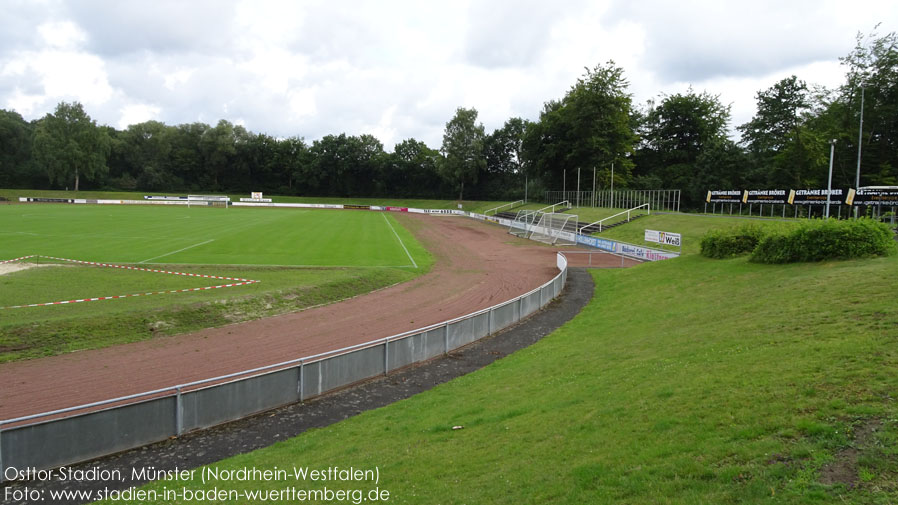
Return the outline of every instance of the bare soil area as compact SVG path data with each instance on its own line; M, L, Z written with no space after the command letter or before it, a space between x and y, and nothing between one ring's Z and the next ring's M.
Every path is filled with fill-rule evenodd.
M38 267L58 266L60 265L45 264L41 264L25 262L18 262L14 263L8 263L0 264L0 276L11 273L25 270Z

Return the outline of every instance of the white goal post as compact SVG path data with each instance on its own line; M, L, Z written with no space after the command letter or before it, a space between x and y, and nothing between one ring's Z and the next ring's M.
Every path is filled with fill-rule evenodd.
M229 208L230 197L226 196L208 195L187 195L187 204L189 208L192 205L199 206L222 207Z
M577 215L562 213L543 213L537 224L533 227L533 231L529 238L533 240L553 245L576 245L576 237L578 217Z
M541 214L541 212L532 210L520 210L513 221L509 228L508 233L519 237L526 238L531 232L534 223L538 221Z

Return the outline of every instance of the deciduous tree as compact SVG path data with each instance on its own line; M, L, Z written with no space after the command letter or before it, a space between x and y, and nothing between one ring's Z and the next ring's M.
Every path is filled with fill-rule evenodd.
M627 88L629 84L623 75L623 70L610 61L605 65L600 65L586 72L572 87L561 101L547 101L540 116L539 122L526 129L523 146L524 158L546 181L560 188L563 171L573 172L577 167L588 170L594 167L608 169L615 162L615 177L626 180L632 167L631 155L637 138L631 124L632 100Z
M486 163L483 151L485 134L483 125L476 123L478 113L475 108L467 109L459 107L453 118L446 124L441 151L444 156L439 166L442 177L459 189L459 200L463 199L465 182L475 183L479 172L485 168Z
M46 171L51 184L65 184L69 181L73 182L75 191L79 190L81 176L90 181L107 170L106 157L109 152L109 138L86 113L79 102L70 103L62 102L56 106L54 114L48 114L38 122L35 131L33 150L35 162Z

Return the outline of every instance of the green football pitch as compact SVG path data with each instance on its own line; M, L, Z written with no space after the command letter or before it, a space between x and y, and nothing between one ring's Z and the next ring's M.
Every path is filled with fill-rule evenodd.
M364 211L287 209L193 208L169 206L80 206L47 204L0 206L0 261L33 254L85 260L136 264L314 266L385 267L418 267L415 254L422 251L412 237L387 213Z
M56 264L54 268L33 268L0 275L0 362L118 344L212 327L293 311L354 296L410 279L427 271L433 258L390 213L352 210L210 208L155 206L94 206L39 204L0 206L0 261L34 255L27 263ZM260 281L222 289L191 290L235 281L161 274L132 269L102 268L55 260L51 257ZM121 298L54 305L53 302L125 295Z

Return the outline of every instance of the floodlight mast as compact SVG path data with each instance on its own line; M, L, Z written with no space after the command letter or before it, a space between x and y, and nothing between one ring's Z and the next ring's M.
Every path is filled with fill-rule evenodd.
M614 203L615 205L614 198L613 186L614 180L614 163L612 160L611 167L611 178L610 182L611 204L611 208L614 208Z
M829 219L830 213L830 205L832 186L832 173L833 163L834 147L836 143L837 139L832 139L830 143L831 147L828 181L827 192L827 196L825 214L825 218Z
M863 121L864 105L864 99L865 85L863 82L861 85L862 96L861 94L860 118L858 144L857 166L855 190L860 187L860 181L859 183L861 163L862 143ZM858 206L854 206L854 216L856 220L858 216Z

